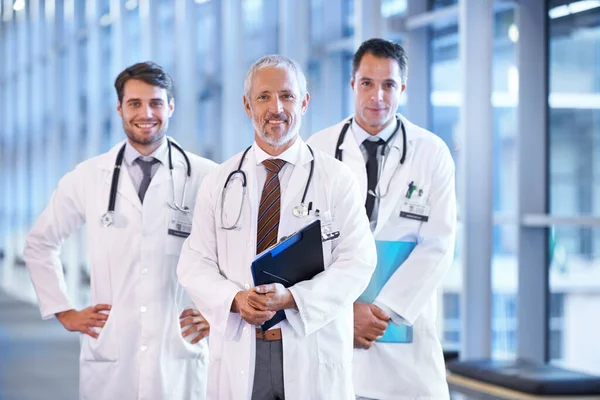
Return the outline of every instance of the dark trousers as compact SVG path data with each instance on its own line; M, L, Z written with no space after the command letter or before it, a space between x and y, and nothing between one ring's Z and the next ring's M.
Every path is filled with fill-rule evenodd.
M255 365L254 382L252 394L252 400L284 400L283 361L282 340L272 341L268 341L256 338L256 358Z

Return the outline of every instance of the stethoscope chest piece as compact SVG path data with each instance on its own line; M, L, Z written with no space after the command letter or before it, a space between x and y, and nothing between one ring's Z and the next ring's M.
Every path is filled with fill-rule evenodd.
M294 216L299 218L306 217L308 214L308 208L303 204L302 204L293 208L292 212Z
M109 212L111 211L107 212L101 217L101 221L102 225L106 228L112 225L114 220L113 217L113 212Z

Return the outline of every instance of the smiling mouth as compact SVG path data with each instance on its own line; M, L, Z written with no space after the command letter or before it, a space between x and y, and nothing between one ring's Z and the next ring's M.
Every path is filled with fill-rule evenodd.
M137 123L133 124L138 128L143 129L149 129L154 127L158 125L159 124L154 122L152 123Z

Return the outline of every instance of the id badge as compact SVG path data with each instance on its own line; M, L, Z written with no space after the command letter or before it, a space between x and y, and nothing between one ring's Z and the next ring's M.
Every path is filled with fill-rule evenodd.
M186 238L190 235L192 226L192 213L184 213L180 211L173 211L169 220L168 233L170 235L179 237Z
M333 219L330 211L325 211L316 216L320 217L321 222L321 226L322 242L324 242L336 239L340 236L340 231L333 231L332 223L333 225Z
M400 217L411 219L423 222L427 222L430 214L430 207L424 204L413 202L405 202L402 208L400 213Z

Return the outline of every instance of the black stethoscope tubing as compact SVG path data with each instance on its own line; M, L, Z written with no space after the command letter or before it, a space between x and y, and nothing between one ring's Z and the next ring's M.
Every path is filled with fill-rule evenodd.
M114 167L111 184L110 192L108 209L108 213L112 213L115 211L115 207L117 194L117 188L126 145L125 143L118 152ZM191 177L191 164L187 155L179 145L167 139L168 149L169 169L173 171L172 154L171 146L173 146L182 154L185 159L187 168L186 173L188 178Z
M243 153L239 163L238 168L230 173L227 178L224 185L223 190L225 190L230 180L234 175L238 174L242 174L242 185L243 189L246 189L247 182L247 178L245 173L242 169L243 164L248 153L252 146L249 146ZM308 148L313 158L311 161L309 176L306 183L301 202L301 205L305 203L306 196L311 183L314 170L314 153L311 147L307 145Z
M398 117L396 116L397 125L394 131L382 147L381 154L383 156L388 145L397 133L400 127L402 131L403 141L402 155L400 161L400 165L404 164L407 152L407 138L406 131L404 125ZM338 137L335 152L335 158L342 162L342 149L340 148L345 139L346 134L353 121L353 118L350 118L344 125Z

